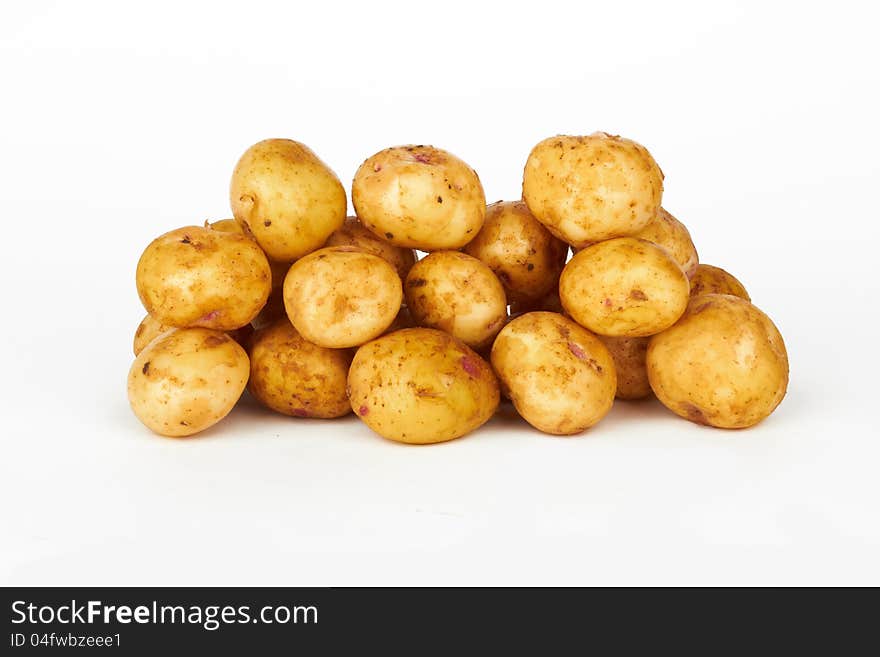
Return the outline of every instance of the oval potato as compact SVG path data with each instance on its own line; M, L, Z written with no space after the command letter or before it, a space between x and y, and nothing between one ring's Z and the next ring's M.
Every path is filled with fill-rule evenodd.
M647 226L632 236L637 238L646 240L665 248L681 267L689 278L693 276L696 271L699 261L698 254L688 230L685 225L661 207L654 219L649 222Z
M750 296L741 282L728 272L720 268L704 264L699 264L689 283L691 287L690 294L692 298L705 294L728 294L742 298L751 302Z
M369 230L355 217L348 217L342 227L336 230L328 239L325 246L351 246L385 259L396 269L401 280L405 279L410 269L416 261L416 255L412 249L395 246L379 237Z

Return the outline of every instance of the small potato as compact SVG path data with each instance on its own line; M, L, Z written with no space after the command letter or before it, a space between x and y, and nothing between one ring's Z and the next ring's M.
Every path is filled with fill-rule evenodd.
M782 337L772 321L762 312L746 300L730 295L708 294L693 298L685 314L673 327L651 338L647 354L647 369L651 387L660 401L673 412L693 422L724 428L742 428L751 426L766 418L785 397L789 374L788 357Z
M347 204L345 190L334 172L303 144L287 139L268 139L251 146L243 155L235 167L230 186L230 201L235 218L256 240L271 260L289 263L321 247L333 231L339 228L345 219Z
M646 240L666 249L681 267L689 278L693 276L698 265L698 254L686 226L661 207L654 219L644 228L632 237Z
M637 400L651 396L652 392L647 375L646 360L647 349L650 338L646 337L627 338L603 336L597 336L609 351L614 361L617 378L617 385L616 398L624 400Z
M213 222L205 221L205 228L209 228L217 231L241 234L253 239L253 235L234 219L224 219ZM272 290L274 291L281 288L284 279L291 263L289 262L281 262L269 259L272 281Z
M579 247L616 237L633 235L644 228L656 215L660 207L663 189L663 174L649 152L642 146L630 140L599 132L588 136L558 136L544 140L533 148L525 166L523 182L523 198L533 215L555 235L572 246Z
M133 348L135 357L153 340L161 334L166 332L174 327L164 324L147 314L137 327L133 342Z
M598 422L612 407L617 384L614 363L609 352L595 335L561 315L549 312L531 312L510 321L497 337L491 352L491 362L507 394L520 414L529 424L546 433L564 435L579 433Z
M240 397L248 380L249 364L245 350L229 336L219 331L201 328L188 328L172 330L153 341L136 357L128 376L128 395L131 407L140 421L153 431L162 435L176 437L188 436L203 431L226 416Z
M292 324L305 339L317 345L330 348L344 348L358 346L382 334L392 323L400 310L402 299L402 284L397 272L386 260L352 247L324 247L295 262L291 267L285 280L283 290L285 310Z
M466 345L444 332L425 328L402 329L363 345L356 353L348 375L349 394L352 409L373 431L390 440L415 444L437 443L460 437L482 425L492 417L499 403L498 382L490 366Z
M454 251L439 251L430 254L413 266L405 282L406 304L415 321L420 325L443 330L461 340L472 348L479 349L490 343L503 326L507 316L507 304L503 287L498 279L488 267L480 261L466 254Z
M531 213L523 201L507 202L500 201L488 206L483 227L473 240L464 247L464 252L480 260L494 272L504 286L509 304L535 302L555 290L568 252L568 245L554 237Z
M249 236L249 233L245 231L244 227L233 218L228 218L226 219L219 220L212 222L205 220L204 227L206 228L223 232L235 233Z
M352 199L358 218L369 230L396 246L430 251L460 248L473 238L483 225L486 208L484 191L476 172L456 156L437 148L419 145L388 148L368 158L357 171L352 186Z
M317 418L334 418L343 416L351 411L346 391L348 370L352 357L349 350L328 349L308 342L299 335L296 330L285 317L274 323L257 331L252 338L250 351L250 378L247 389L257 400L270 409L290 416Z
M265 255L256 243L242 235L194 226L189 226L166 233L153 241L144 251L137 265L137 289L142 302L148 313L161 323L177 327L201 327L222 330L232 330L248 324L266 303L271 287L271 271Z
M691 277L690 284L691 289L690 294L691 298L706 294L727 294L735 296L751 301L750 297L742 283L732 275L723 269L709 265L701 264L696 268L695 274Z
M578 252L567 264L560 278L559 291L561 302L567 313L581 325L601 335L621 337L640 337L655 334L671 326L682 314L687 306L690 287L686 275L678 264L666 250L650 242L633 238L617 238L591 245Z
M325 246L351 246L385 259L396 269L401 280L405 279L410 269L416 261L416 255L412 249L397 247L378 237L364 226L356 217L348 217L342 227L335 231L328 239Z

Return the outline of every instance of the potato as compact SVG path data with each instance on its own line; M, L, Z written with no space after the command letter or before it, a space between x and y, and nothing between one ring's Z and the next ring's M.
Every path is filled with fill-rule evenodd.
M285 317L259 330L253 336L249 352L250 362L250 378L247 387L252 396L271 410L296 417L329 418L341 417L351 411L346 391L348 369L352 358L348 350L329 349L315 345L303 339Z
M521 201L509 202L500 201L488 206L485 221L481 230L464 248L464 252L480 260L494 272L501 282L507 294L508 303L535 302L555 290L568 253L568 245L554 237L529 211L525 203Z
M454 251L439 251L430 254L413 266L405 282L406 305L416 322L420 325L443 330L461 340L471 347L478 349L490 343L503 326L507 316L507 304L503 287L498 279L486 265L467 254Z
M134 335L133 346L134 355L136 356L153 340L160 335L175 327L164 324L147 314L139 324Z
M348 375L349 396L352 409L373 431L390 440L415 444L437 443L460 437L482 425L492 417L499 403L498 382L490 366L465 344L441 331L425 328L402 329L363 345L356 353Z
M401 280L405 279L410 269L416 261L416 255L412 249L397 247L378 237L364 226L356 217L348 217L342 227L336 230L328 239L325 246L351 246L385 259L396 269Z
M497 337L491 351L491 362L507 394L520 414L529 424L546 433L564 435L579 433L598 422L612 407L617 384L614 363L609 352L596 336L572 321L555 312L530 312L510 321Z
M647 226L659 211L663 189L663 174L647 150L631 140L600 132L587 136L558 136L544 140L533 148L526 163L523 180L523 198L533 215L555 235L575 247L582 247L591 243L616 237L633 235Z
M581 325L601 335L621 337L638 337L652 335L669 327L681 316L687 306L690 288L688 280L683 270L666 250L650 242L633 238L616 238L591 245L578 252L565 267L560 278L559 293L562 304L568 314Z
M227 232L241 234L246 236L250 236L249 232L245 231L244 227L233 218L229 218L220 220L212 222L207 219L204 223L204 227L210 229L222 232Z
M235 218L247 231L251 233L270 259L280 262L289 263L321 247L330 235L341 226L346 216L347 204L345 190L334 172L303 144L288 139L268 139L251 146L243 155L235 167L230 186L230 201Z
M650 338L646 337L627 338L623 337L597 336L609 351L614 362L617 378L616 398L624 400L636 400L651 396L652 392L647 375L646 360L647 348Z
M161 323L176 327L201 327L222 330L232 330L248 324L266 303L271 287L271 271L265 254L253 241L242 235L193 226L189 226L166 233L153 241L144 251L137 265L137 289L142 302L148 313Z
M695 274L698 263L698 254L687 227L664 209L660 208L656 216L649 222L647 226L633 236L634 237L646 240L665 248L681 267L689 278Z
M693 298L685 314L673 327L651 338L647 354L647 369L651 387L660 401L673 412L693 422L724 428L742 428L751 426L766 418L785 397L789 374L789 363L783 339L773 322L750 302L732 295L708 294Z
M554 312L560 314L566 314L559 297L558 288L556 288L542 298L535 300L516 300L510 303L509 314L511 317L529 312L538 311L543 311Z
M202 328L188 328L169 331L153 341L136 357L128 376L128 395L131 407L140 421L153 431L162 435L176 437L188 436L203 431L226 416L240 397L248 380L249 364L245 350L229 336L219 331Z
M357 170L352 187L352 201L359 219L369 230L396 246L430 251L460 248L473 238L483 225L486 208L484 191L476 172L456 156L437 148L422 145L392 147L371 156Z
M693 298L705 294L728 294L742 298L747 301L751 301L750 297L742 283L732 275L723 269L709 265L699 264L690 281L691 290L689 295Z
M391 324L400 310L402 299L402 284L397 272L386 260L353 247L324 247L295 262L291 267L285 280L283 290L285 309L292 324L305 339L317 345L330 348L344 348L358 346L382 334Z
M223 232L229 232L241 234L253 239L253 235L247 231L234 219L225 219L213 222L205 221L205 227ZM281 262L269 259L269 263L271 271L272 285L273 292L282 287L284 279L291 263L289 262Z

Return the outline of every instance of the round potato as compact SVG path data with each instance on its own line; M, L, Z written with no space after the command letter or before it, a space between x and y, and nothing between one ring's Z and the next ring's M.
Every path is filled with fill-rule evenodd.
M397 247L378 237L364 226L356 217L348 217L342 227L335 231L328 239L325 246L351 246L385 259L396 269L401 280L405 279L410 269L416 261L416 256L414 250L407 248Z
M482 425L492 417L499 403L498 382L490 366L464 343L441 331L424 328L402 329L363 345L356 353L348 375L349 394L352 409L373 431L390 440L414 444L438 443L460 437Z
M175 327L164 324L147 314L140 323L136 330L133 342L133 348L135 357L153 340L160 335Z
M400 309L403 295L401 281L396 271L386 260L353 247L325 247L299 260L292 265L285 280L283 291L286 313L294 327L308 341L323 347L342 348L358 346L382 334L392 324Z
M771 320L748 301L732 295L708 294L693 299L683 317L671 328L651 338L647 354L647 370L651 386L658 399L673 412L693 422L724 428L742 428L752 426L765 418L779 405L786 393L789 371L787 352L781 335Z
M170 231L156 239L146 248L138 262L136 276L138 294L148 313L163 324L176 327L201 327L222 330L232 330L248 324L266 303L271 287L271 271L265 255L258 245L243 235L192 226Z
M500 201L488 206L485 221L481 230L464 248L464 252L480 260L494 272L504 286L509 304L535 302L555 290L568 252L568 245L554 237L531 213L523 201L507 202Z
M679 265L665 249L647 241L633 238L616 238L591 245L578 252L565 267L560 278L559 293L562 304L568 314L581 325L601 335L624 337L640 337L655 334L671 326L682 314L687 306L690 288L687 277Z
M271 260L289 263L321 247L333 231L340 227L345 219L347 204L345 190L334 172L303 144L287 139L268 139L251 146L242 156L234 170L230 187L230 201L235 218L256 240Z
M270 409L290 416L316 418L337 418L349 413L351 409L346 392L347 378L351 357L349 350L330 349L312 344L301 337L287 319L283 318L273 324L258 330L252 338L250 352L250 377L247 390L261 403Z
M661 207L654 219L644 228L632 237L646 240L665 248L681 267L689 278L693 276L698 266L698 254L686 226Z
M742 298L749 302L751 298L742 283L732 275L723 269L709 265L700 264L691 278L690 283L691 290L689 295L693 298L705 294L728 294Z
M484 191L476 172L456 156L437 148L419 145L388 148L368 158L357 171L352 186L352 200L358 217L369 230L396 246L430 251L460 248L473 238L483 225L486 208Z
M650 338L646 337L627 338L623 337L597 336L609 351L614 361L617 378L616 398L624 400L634 400L641 399L651 396L652 392L647 374L646 361L647 348Z
M249 364L246 352L234 339L219 331L201 328L187 328L170 331L151 342L136 358L128 376L128 395L131 407L140 421L154 432L171 437L184 437L203 431L226 416L240 397L248 380Z
M234 219L224 219L213 222L205 221L205 228L209 228L217 231L241 234L253 239L253 235ZM272 285L273 292L281 288L284 279L291 263L287 262L281 262L269 259L269 263L271 271Z
M415 264L410 271L405 283L406 304L415 321L420 325L443 330L461 340L471 347L478 349L490 343L503 326L507 316L507 304L503 287L498 279L489 268L479 260L464 253L453 251L439 251L430 254Z
M576 248L595 242L621 236L629 236L643 229L656 215L660 207L663 189L663 174L649 152L642 146L630 140L600 132L587 136L558 136L544 140L533 148L526 163L523 180L523 198L533 215L555 235Z
M549 312L531 312L510 321L497 337L491 351L491 363L503 387L519 413L529 424L546 433L564 435L579 433L598 422L612 407L617 384L614 363L608 350L595 335L561 315Z

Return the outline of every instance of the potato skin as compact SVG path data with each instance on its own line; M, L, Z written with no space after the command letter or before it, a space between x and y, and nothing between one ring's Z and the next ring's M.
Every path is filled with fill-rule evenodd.
M240 234L254 240L253 235L234 219L224 219L213 222L206 221L204 225L207 228L219 231ZM281 262L269 259L269 263L271 271L272 287L273 292L281 287L284 279L291 263L287 262Z
M499 403L498 383L490 365L460 341L441 331L424 328L401 329L364 345L357 351L351 366L348 379L350 403L353 410L373 431L390 440L413 444L437 443L460 437L482 425L492 417Z
M351 246L385 259L396 269L402 281L404 279L416 260L415 252L411 249L394 246L369 230L355 217L348 217L342 227L336 230L328 239L324 246Z
M345 348L359 346L380 335L392 324L400 309L403 297L401 281L395 269L384 259L352 247L324 247L295 262L290 269L283 286L284 304L288 318L297 330L306 340L320 346L331 348Z
M194 226L190 226L171 231L157 238L145 249L138 263L136 276L138 293L146 311L161 323L176 327L201 327L222 330L232 330L248 324L266 303L271 287L271 271L265 255L256 243L242 235Z
M690 294L691 298L706 294L727 294L739 297L751 302L750 296L741 282L728 272L720 268L704 264L699 264L689 283L691 287Z
M235 219L252 235L271 260L289 263L321 247L333 231L341 226L346 216L347 202L345 190L334 172L305 145L289 139L267 139L252 146L242 155L234 170L230 186L230 202Z
M646 148L631 140L599 132L588 136L572 136L562 135L546 139L532 149L525 166L523 180L523 198L533 215L555 235L572 246L579 247L616 237L632 235L641 230L655 217L660 207L663 189L663 174Z
M128 376L128 395L131 407L138 419L155 433L171 437L189 436L207 429L227 415L240 397L248 380L249 364L246 352L234 339L219 331L202 328L174 329L151 342L135 359Z
M174 327L164 324L147 314L140 323L136 330L133 341L133 348L135 357L153 340L160 335L174 328Z
M459 339L472 348L479 349L488 345L504 325L507 315L507 303L503 286L493 272L479 260L466 254L455 251L439 251L430 254L415 264L408 275L404 285L407 307L418 325L444 330Z
M655 217L640 231L632 236L637 238L646 240L666 249L681 267L689 278L693 276L699 263L699 257L689 232L685 225L661 207Z
M247 388L257 400L268 408L283 414L297 417L328 418L342 417L351 411L346 391L348 370L352 356L349 350L328 349L310 343L300 336L286 317L257 331L252 338L249 352L250 362L250 377Z
M543 432L556 435L569 435L579 433L592 426L608 413L612 406L617 385L615 367L610 353L594 334L557 313L539 311L525 314L510 321L497 337L491 352L491 363L501 382L503 388L520 414L529 424Z
M565 267L560 278L559 293L562 304L566 311L576 322L598 334L619 337L640 337L655 334L671 326L683 314L688 302L690 287L687 277L679 265L666 250L650 242L633 238L616 238L591 245L578 252Z
M646 398L653 394L647 375L646 359L649 337L637 337L633 338L602 336L597 336L606 347L611 355L614 362L617 378L616 398L629 401Z
M658 399L673 412L693 422L724 428L742 428L751 426L766 418L785 397L789 374L788 357L782 337L772 321L762 312L746 300L730 295L708 294L692 299L684 316L672 327L650 339L646 363L651 386Z
M352 186L352 201L359 219L372 232L396 246L430 251L460 248L473 238L483 225L486 208L484 191L476 172L463 161L449 152L430 146L411 145L388 148L368 158L357 170Z
M523 201L504 202L500 201L488 206L484 225L475 238L464 247L464 252L480 260L494 272L504 286L509 304L535 302L554 291L568 253L568 245L555 237L533 216Z

